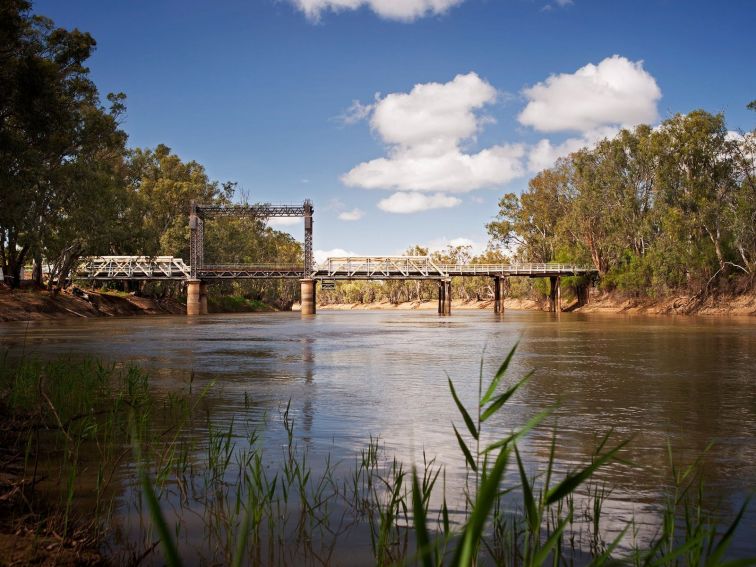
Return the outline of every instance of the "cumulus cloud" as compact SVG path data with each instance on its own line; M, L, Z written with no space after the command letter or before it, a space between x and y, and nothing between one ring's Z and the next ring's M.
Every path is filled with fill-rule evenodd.
M354 252L349 251L339 248L335 248L328 250L314 250L313 255L316 264L320 264L326 261L330 257L347 257L362 256Z
M368 118L374 107L372 104L364 104L357 100L353 100L351 105L340 115L335 119L344 124L349 125L354 124L367 118Z
M569 131L588 132L607 125L630 126L646 122L654 122L657 118L657 103L661 96L661 92L654 78L643 67L643 61L633 62L617 54L602 61L597 65L589 64L570 74L566 73L550 76L545 81L525 89L523 93L529 102L518 118L521 124L546 132Z
M464 192L502 184L523 175L522 158L525 152L524 146L520 144L495 146L471 155L462 153L458 148L435 156L419 156L409 152L394 152L387 158L379 158L358 165L342 177L344 184L370 189L389 189L409 191L433 191Z
M474 73L458 76L446 83L432 83L418 84L408 93L393 93L377 99L370 109L370 124L372 129L388 146L387 156L361 163L342 176L342 180L346 185L372 189L388 189L417 192L463 192L503 184L524 174L522 159L526 150L519 144L496 145L474 153L464 153L462 143L473 139L483 125L493 121L480 113L481 109L497 100L497 90Z
M298 217L272 217L268 219L268 225L272 227L282 227L298 225L302 225L302 218Z
M485 251L487 243L464 237L460 237L449 239L445 237L440 237L429 242L426 246L429 250L429 252L437 252L444 251L449 246L455 247L462 246L469 246L472 255L480 255Z
M318 21L323 12L330 11L336 12L350 10L355 10L362 7L367 7L382 18L401 21L409 22L425 16L443 14L464 0L291 0L296 7L300 10L312 21Z
M359 220L364 217L364 212L356 207L355 209L348 211L344 211L339 214L338 218L343 221L355 221Z
M552 167L559 158L564 157L583 148L595 146L600 140L607 138L613 138L618 132L619 128L609 126L586 132L582 137L577 137L569 138L560 143L556 144L547 139L542 139L530 148L528 154L528 170L531 172L537 172Z
M383 199L378 203L378 207L387 212L403 214L421 212L426 210L442 208L451 208L461 204L462 201L458 198L440 193L432 194L427 194L415 192L397 192L387 198Z

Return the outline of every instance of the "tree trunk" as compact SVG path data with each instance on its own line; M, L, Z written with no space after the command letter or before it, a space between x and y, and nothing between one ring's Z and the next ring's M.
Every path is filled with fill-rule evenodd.
M13 240L9 240L8 253L8 269L11 280L11 288L19 288L22 279L24 262L28 251L28 245L23 247L19 252L16 249L15 237Z
M43 270L41 253L38 252L34 254L34 259L32 275L32 280L36 286L41 287L42 285Z

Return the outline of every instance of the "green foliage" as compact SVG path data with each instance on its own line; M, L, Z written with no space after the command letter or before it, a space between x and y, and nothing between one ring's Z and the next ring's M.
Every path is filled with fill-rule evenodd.
M752 283L756 272L756 133L734 136L728 132L723 116L698 110L666 120L657 129L643 124L632 130L623 130L614 138L600 141L595 147L578 151L532 179L523 195L507 194L502 198L497 218L486 226L493 243L511 250L517 260L539 262L558 261L591 262L600 273L603 288L616 288L633 294L656 295L679 290L705 292L718 282L726 283L736 272Z
M103 106L85 63L95 49L95 40L86 32L56 28L51 20L30 14L30 3L22 0L10 0L2 3L3 32L0 38L0 170L0 265L12 278L12 285L19 285L21 270L29 257L39 263L44 255L51 265L53 277L66 277L79 253L97 248L106 249L117 239L124 196L122 171L126 134L119 128L118 119L123 110L123 95L109 95L110 109Z
M271 311L271 306L257 299L249 299L245 297L236 295L216 295L209 295L209 308L210 312L228 313L257 312Z

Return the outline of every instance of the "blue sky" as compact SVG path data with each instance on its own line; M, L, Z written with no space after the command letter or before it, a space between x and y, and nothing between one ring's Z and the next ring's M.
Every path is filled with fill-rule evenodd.
M316 203L315 247L323 252L337 249L360 254L397 254L411 244L440 246L448 242L473 242L478 248L486 244L484 224L493 218L500 194L524 189L531 174L561 154L636 122L653 122L697 108L725 113L730 129L753 130L756 114L744 108L756 95L756 4L751 0L708 1L470 0L287 0L149 1L37 0L33 9L63 26L90 31L99 43L89 66L101 92L122 91L128 95L125 127L132 146L168 145L184 159L202 162L212 179L237 181L254 201L297 202L308 196Z

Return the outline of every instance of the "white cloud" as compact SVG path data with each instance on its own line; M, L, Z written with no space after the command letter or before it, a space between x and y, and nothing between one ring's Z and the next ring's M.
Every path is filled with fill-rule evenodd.
M530 148L528 155L528 170L531 172L537 172L552 167L557 160L583 148L590 148L594 146L601 140L605 138L613 138L620 130L616 127L603 127L592 131L586 132L582 137L569 138L561 143L555 145L549 139L543 139Z
M642 61L633 62L617 54L602 61L597 65L589 64L570 74L551 75L544 81L522 91L529 102L518 118L521 123L544 132L570 131L588 132L607 125L633 126L639 123L654 122L657 118L657 103L661 96L661 92L653 76L644 70Z
M344 211L339 214L338 218L343 221L355 221L359 220L364 217L364 212L357 208L350 211Z
M523 174L524 147L519 144L496 145L473 154L464 153L461 146L464 141L473 139L483 125L494 121L479 114L481 108L497 100L497 91L475 73L457 75L451 82L418 84L408 93L394 93L378 98L370 111L370 126L388 146L387 156L361 163L341 177L346 185L372 189L388 189L404 191L463 192L503 184Z
M368 8L381 17L388 19L408 22L424 16L442 14L460 3L464 0L291 0L296 7L303 12L311 21L318 21L323 12L330 11L336 12L348 10L355 10L364 6Z
M415 192L398 192L382 200L378 204L379 208L387 212L403 214L421 212L426 210L442 208L452 208L462 203L461 199L440 193L432 194L427 194Z
M362 256L356 253L339 248L335 248L328 250L315 250L313 253L315 263L319 264L325 262L327 258L332 257L347 257Z
M426 246L430 252L444 251L449 246L457 247L458 246L470 246L472 255L474 256L482 254L486 249L486 243L464 237L460 237L449 239L445 237L440 237L429 242Z
M522 158L525 152L524 146L520 144L494 146L471 155L462 153L458 148L436 155L427 156L417 155L412 151L404 151L392 152L389 157L376 159L359 164L342 177L344 184L370 189L388 189L410 191L431 191L466 192L486 187L500 185L523 175Z
M299 217L272 217L268 219L268 225L272 227L282 227L298 225L303 225L303 220Z
M358 100L353 100L351 105L340 115L336 119L344 124L351 125L363 120L369 116L375 106L371 104L363 104Z

